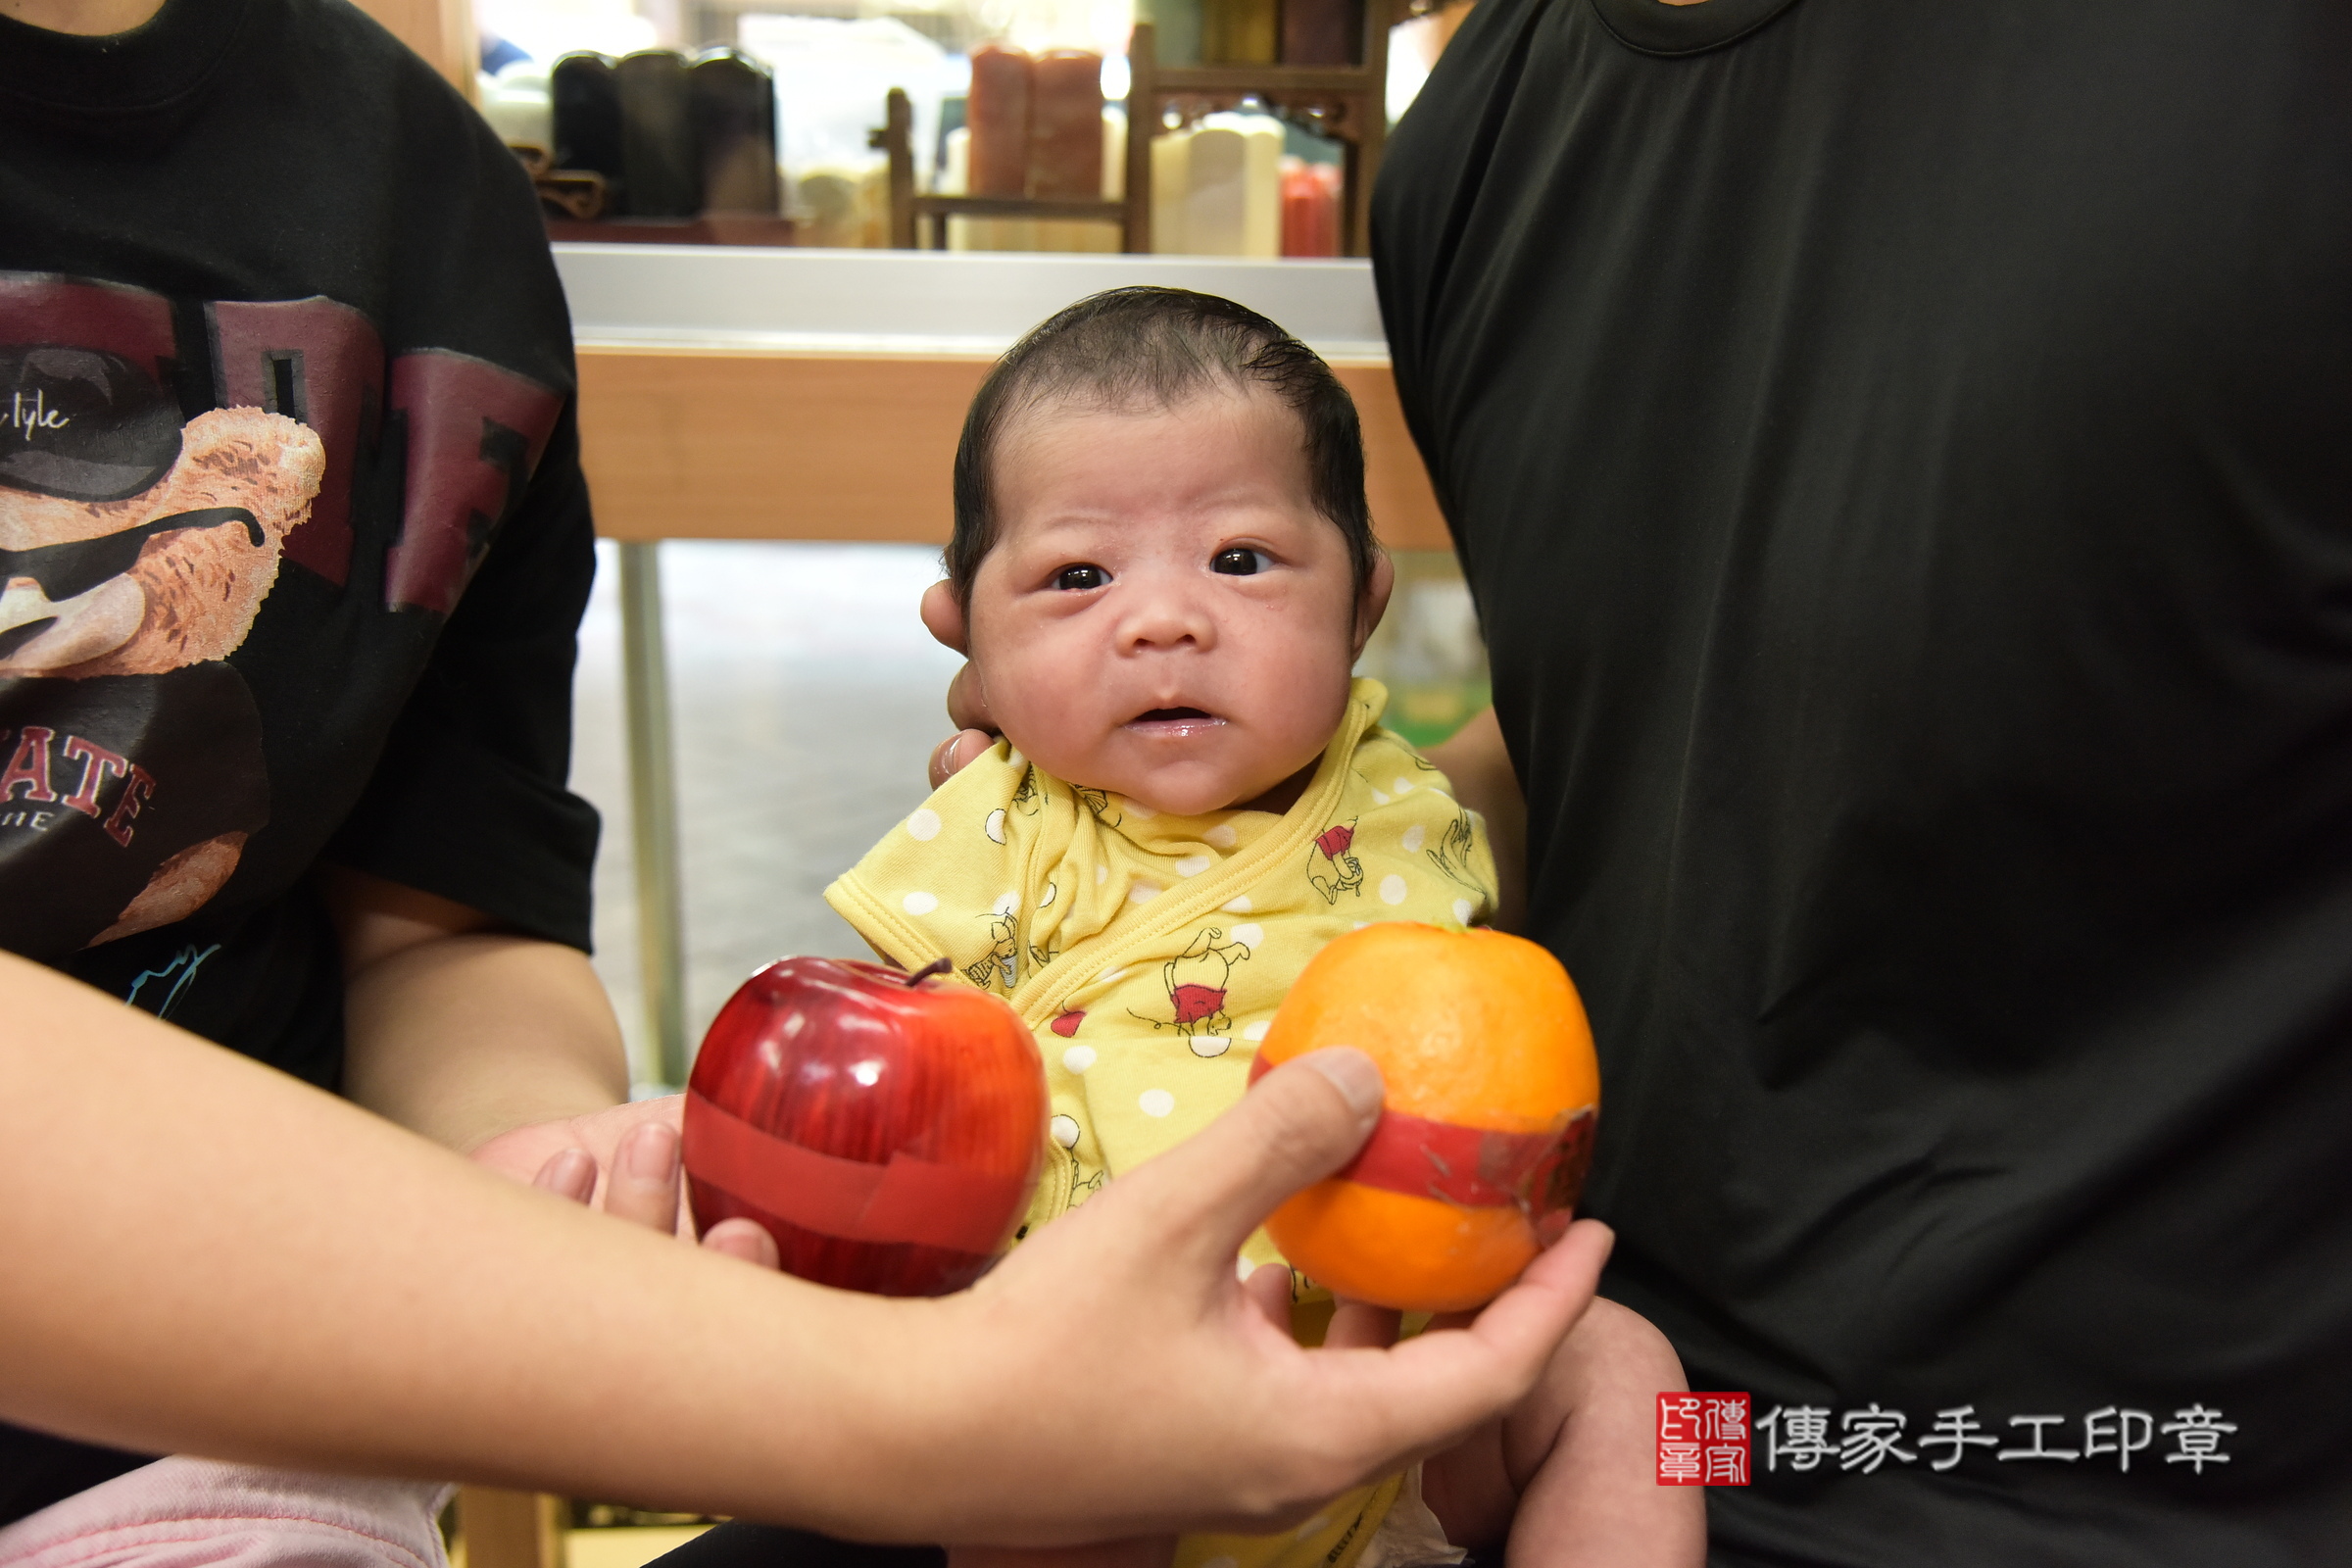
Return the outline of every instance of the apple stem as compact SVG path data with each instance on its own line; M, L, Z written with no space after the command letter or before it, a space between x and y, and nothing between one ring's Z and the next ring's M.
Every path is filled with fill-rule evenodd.
M944 956L936 959L921 969L908 975L906 984L911 989L925 979L948 973L953 967L953 960Z

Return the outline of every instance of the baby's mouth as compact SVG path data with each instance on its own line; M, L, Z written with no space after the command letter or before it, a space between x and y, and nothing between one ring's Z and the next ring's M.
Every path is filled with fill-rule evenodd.
M1127 722L1127 728L1164 737L1179 738L1220 726L1224 720L1200 709L1191 707L1168 707L1147 710Z

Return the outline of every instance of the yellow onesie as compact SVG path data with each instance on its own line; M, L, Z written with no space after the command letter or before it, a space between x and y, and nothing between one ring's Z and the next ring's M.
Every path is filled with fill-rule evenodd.
M1496 878L1480 818L1453 801L1446 777L1377 720L1387 694L1376 681L1356 680L1339 729L1298 804L1283 814L1234 808L1182 818L1047 776L1004 743L960 771L826 891L827 901L884 956L911 970L945 956L967 981L1005 998L1038 1036L1052 1098L1049 1163L1029 1215L1029 1228L1050 1221L1118 1176L1197 1131L1243 1097L1255 1050L1293 979L1325 942L1375 919L1409 919L1459 930L1491 916ZM1269 1538L1193 1537L1181 1544L1175 1568L1353 1568L1407 1478L1394 1476L1339 1499L1298 1531ZM1249 1265L1280 1258L1260 1232L1242 1253Z

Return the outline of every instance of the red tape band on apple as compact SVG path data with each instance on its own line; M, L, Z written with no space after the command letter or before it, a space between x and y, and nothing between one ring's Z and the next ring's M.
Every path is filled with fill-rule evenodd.
M1529 1206L1563 1159L1571 1159L1590 1158L1578 1146L1590 1140L1592 1111L1580 1110L1556 1128L1529 1134L1466 1127L1387 1108L1355 1159L1329 1178L1472 1207ZM1274 1065L1261 1055L1251 1064L1251 1084Z
M773 1215L809 1231L846 1240L931 1246L981 1255L995 1250L1027 1197L1022 1182L896 1154L885 1165L825 1154L761 1131L691 1090L686 1096L684 1132L691 1175Z

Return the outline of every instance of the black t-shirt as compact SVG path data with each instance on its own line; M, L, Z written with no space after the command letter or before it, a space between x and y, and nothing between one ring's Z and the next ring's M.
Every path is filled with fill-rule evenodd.
M1754 1393L1754 1485L1710 1492L1718 1562L1743 1564L2286 1564L2336 1560L2352 1538L2352 10L2329 0L1481 0L1398 129L1376 196L1376 266L1402 396L1455 532L1492 649L1497 712L1530 805L1531 926L1584 988L1603 1057L1604 1104L1590 1208L1620 1230L1608 1288L1672 1336L1698 1389Z
M0 942L209 1038L331 1088L342 1056L339 957L309 873L322 858L456 900L528 932L585 948L596 814L565 790L574 630L593 571L591 524L577 458L567 318L528 180L479 118L416 58L342 0L172 0L148 26L112 40L72 37L0 22ZM0 1427L0 1523L140 1461Z

